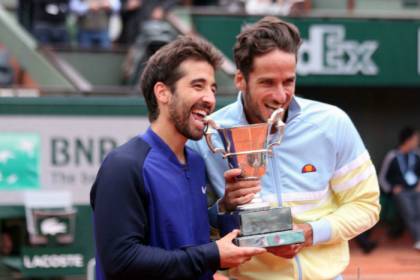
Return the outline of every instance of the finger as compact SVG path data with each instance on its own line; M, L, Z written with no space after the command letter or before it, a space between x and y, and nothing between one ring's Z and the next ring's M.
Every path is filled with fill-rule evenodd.
M254 198L255 194L251 193L252 194L249 194L245 196L243 196L232 199L232 202L236 205L240 205L245 204L249 202Z
M224 239L231 241L239 235L240 231L237 229L234 230L229 233L225 235Z
M234 191L230 191L229 193L230 197L235 198L245 196L250 194L254 194L254 195L259 192L260 188L259 186L256 187L244 189L239 189Z
M282 257L285 258L290 259L294 258L296 254L283 254Z
M273 247L273 249L275 249L279 250L283 252L287 252L292 251L293 245L281 245L283 246Z
M268 251L271 253L282 256L287 255L291 255L295 253L295 250L293 246L291 245L285 245L281 246L268 248Z
M255 255L261 254L266 252L268 251L264 248L254 247L240 247L242 250L243 256L246 257L251 257Z
M251 260L252 257L244 257L246 258L242 258L240 262L240 264L242 264Z
M241 198L252 195L252 196L256 194L255 193L251 191L251 192L247 190L238 190L232 191L226 190L225 192L225 196L228 200L229 201L235 200Z
M239 197L228 197L230 198L226 199L226 203L234 208L239 205L241 205L247 203L251 201L255 195L254 194L250 194L245 196Z
M305 243L301 243L296 245L297 246L296 249L296 253L297 253L302 249L305 247L304 244Z
M278 247L271 247L267 248L267 251L274 254L278 254L282 252L282 250Z
M237 178L242 172L242 170L238 168L234 168L236 169L230 169L226 171L225 170L224 177L226 182L235 182Z
M250 261L252 257L248 257L247 259L246 257L243 263L246 262Z
M299 245L294 244L292 245L291 246L290 251L294 253L298 253L297 252L299 249Z
M231 192L235 191L242 190L249 192L259 192L261 189L261 185L259 180L254 180L252 181L242 181L230 182L226 184L226 191Z

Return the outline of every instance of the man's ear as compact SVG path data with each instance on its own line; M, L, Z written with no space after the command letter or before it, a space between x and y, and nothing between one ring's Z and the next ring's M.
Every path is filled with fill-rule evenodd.
M169 97L171 94L171 93L169 89L165 84L161 82L157 82L154 86L154 92L157 102L160 103L164 104L168 103L169 99Z
M234 80L236 88L242 92L243 93L245 92L246 88L246 81L244 76L240 70L237 70L235 74L235 76Z

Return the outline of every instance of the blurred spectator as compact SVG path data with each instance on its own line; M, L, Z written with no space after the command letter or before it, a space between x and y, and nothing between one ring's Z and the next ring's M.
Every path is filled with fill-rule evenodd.
M392 239L401 237L404 232L405 227L404 223L396 206L395 200L392 191L392 187L386 178L387 173L391 162L395 158L398 153L398 148L389 151L386 155L382 163L381 170L380 169L379 179L381 190L381 221L388 225L387 235Z
M11 63L10 62L10 55L8 51L0 45L0 88L3 87L11 87L14 81L14 74Z
M356 242L365 254L368 254L372 252L377 246L378 245L376 241L372 241L369 239L371 231L372 230L367 230L369 231L364 232L355 238Z
M16 256L20 254L21 250L22 240L24 240L23 231L25 224L25 220L17 218L19 219L6 219L0 220L0 256L9 256L13 255ZM0 268L0 279L3 279L1 272Z
M380 177L383 190L392 193L401 216L415 241L414 248L420 251L420 162L420 156L416 153L419 143L419 137L417 131L410 127L406 127L400 132L399 139L399 145L397 149L389 153L382 167Z
M117 41L118 43L126 45L130 45L134 43L141 30L143 30L143 25L145 21L152 20L161 20L165 18L166 13L178 3L178 0L122 0L121 16L122 26L122 30L120 36Z
M304 2L304 0L246 0L245 9L248 14L258 14L285 15L289 15L293 7L297 3Z
M77 15L78 29L78 38L79 46L85 48L97 47L106 48L111 48L111 40L108 31L109 20L111 13L120 11L121 3L119 0L71 0L70 5L70 10Z
M148 59L160 48L166 44L174 40L178 33L173 29L169 23L161 20L149 20L144 23L142 27L143 28L135 42L130 48L124 62L123 68L125 83L131 85L138 85L139 79Z
M13 244L11 236L9 233L8 233L5 232L0 234L0 255L7 256L11 254L13 249Z
M195 6L217 6L219 4L219 0L193 0L192 3ZM229 0L227 1L231 1L233 0Z
M42 44L47 44L58 45L67 44L69 41L69 37L66 25L67 17L69 13L69 0L34 0L30 1L19 1L20 5L24 5L19 9L24 9L26 4L31 10L32 19L27 19L26 27L32 27L32 32L36 39ZM25 4L21 3L23 2L28 2ZM31 4L27 3L31 1Z
M220 7L226 11L232 13L245 13L245 5L247 1L243 0L219 0L218 3Z
M34 4L33 1L23 0L19 0L18 2L17 11L17 15L19 23L24 27L27 31L32 33L33 19L33 8Z

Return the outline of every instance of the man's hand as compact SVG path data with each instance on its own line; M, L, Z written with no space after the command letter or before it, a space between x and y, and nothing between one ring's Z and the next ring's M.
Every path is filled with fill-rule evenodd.
M241 168L227 170L224 174L226 184L224 197L220 200L219 208L221 212L228 211L232 211L239 205L245 204L251 201L257 192L261 191L260 180L239 181L237 178L241 173Z
M238 236L240 230L234 230L216 242L219 251L220 259L220 268L229 268L237 266L245 262L250 260L254 256L266 252L265 248L243 247L239 247L233 244L232 240Z
M267 251L277 256L290 259L296 256L300 251L302 248L312 246L313 242L313 233L312 228L310 224L305 223L303 224L295 224L293 225L293 229L301 229L304 231L305 241L304 243L281 246L269 248L267 248Z

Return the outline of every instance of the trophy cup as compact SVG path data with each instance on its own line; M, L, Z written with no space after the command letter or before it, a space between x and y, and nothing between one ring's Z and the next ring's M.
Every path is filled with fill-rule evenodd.
M272 156L272 147L280 144L284 133L284 124L282 121L284 110L280 108L273 112L267 123L263 123L224 128L222 128L211 119L207 118L207 127L205 131L205 138L210 149L214 153L221 153L227 160L230 168L239 168L243 171L237 180L254 180L258 179L265 174L266 165L268 157ZM271 208L269 202L264 201L258 192L251 202L237 207L234 211L225 213L219 215L219 227L222 235L227 233L236 228L240 228L240 236L233 241L237 246L265 247L273 247L304 242L304 237L303 230L293 230L291 209L287 207L281 207ZM212 139L213 135L220 135L224 148L214 147Z

